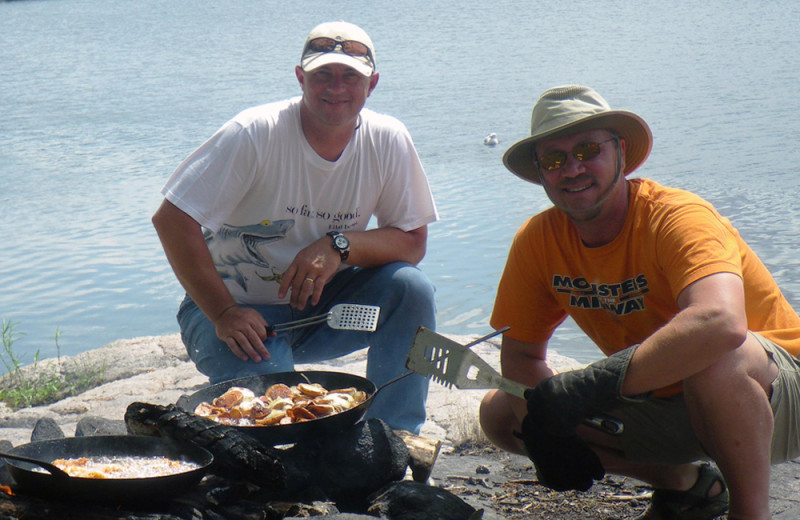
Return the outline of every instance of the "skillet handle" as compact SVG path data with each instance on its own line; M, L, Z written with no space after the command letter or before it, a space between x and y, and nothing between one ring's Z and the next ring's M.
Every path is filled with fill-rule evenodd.
M64 479L70 479L71 477L65 472L51 463L27 457L0 452L0 458L5 458L19 461L29 463L44 469L55 478Z
M386 382L382 384L378 387L373 395L377 395L378 392L387 386L388 386L415 373L415 372L411 370Z

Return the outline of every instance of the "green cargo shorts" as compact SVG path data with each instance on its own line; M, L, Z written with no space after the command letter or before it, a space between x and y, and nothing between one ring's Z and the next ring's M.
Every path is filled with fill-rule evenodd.
M628 460L646 463L671 465L711 459L693 432L682 394L664 399L651 399L640 403L628 405L613 410L606 414L621 420L625 429L619 440L624 457ZM773 391L770 401L774 416L774 430L772 442L771 460L774 465L800 456L800 361L782 348L757 334L752 333L779 367L779 374L773 382Z

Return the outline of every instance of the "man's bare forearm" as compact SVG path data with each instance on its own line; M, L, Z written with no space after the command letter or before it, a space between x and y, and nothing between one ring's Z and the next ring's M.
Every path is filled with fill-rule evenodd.
M396 228L381 228L355 233L344 233L350 241L350 255L347 260L347 264L365 267L374 267L384 265L393 262L400 261L415 265L419 263L425 255L427 239L427 227L425 226L406 232Z
M202 233L201 227L195 220L168 201L165 200L154 215L152 221L163 247L168 260L179 281L188 294L213 323L220 315L236 303L224 284L215 267Z

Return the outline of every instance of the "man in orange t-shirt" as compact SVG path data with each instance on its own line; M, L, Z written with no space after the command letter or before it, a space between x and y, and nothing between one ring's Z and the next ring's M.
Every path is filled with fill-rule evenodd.
M730 507L729 519L769 519L769 465L800 456L800 331L800 320L768 271L727 219L699 196L643 179L626 179L649 155L653 139L647 123L635 113L611 109L604 99L591 88L571 85L547 90L533 108L531 136L513 145L504 156L504 164L522 179L541 185L555 206L531 218L516 234L499 287L491 321L493 328L511 327L503 336L501 362L504 375L531 387L524 401L500 391L490 391L481 404L481 425L490 440L505 450L529 455L542 483L558 490L587 489L607 471L643 480L654 487L652 503L641 519L713 519ZM580 370L555 375L546 362L548 339L568 315L608 356ZM619 429L589 428L593 420Z

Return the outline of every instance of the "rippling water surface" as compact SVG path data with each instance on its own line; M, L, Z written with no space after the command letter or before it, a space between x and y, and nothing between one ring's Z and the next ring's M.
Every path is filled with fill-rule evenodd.
M549 206L540 188L512 177L500 161L507 146L528 133L531 106L542 90L573 81L594 86L614 107L634 110L649 121L656 139L653 154L638 174L700 193L730 218L769 267L794 306L800 310L797 146L799 83L797 24L800 8L795 1L737 3L713 0L692 7L653 1L523 3L505 0L484 4L434 0L415 6L384 0L309 5L304 3L81 0L0 1L0 317L21 333L14 346L28 360L56 355L56 331L61 354L75 354L122 338L178 332L174 317L181 293L148 220L160 201L159 189L177 164L226 120L245 107L298 94L293 71L306 33L319 22L342 18L364 26L375 40L381 81L367 105L400 118L409 128L428 172L443 220L430 226L429 250L422 266L437 285L440 330L451 334L486 334L496 285L512 235L527 217ZM597 358L595 348L569 323L553 340L555 350L587 362ZM502 143L493 149L481 144L487 133L496 131Z

